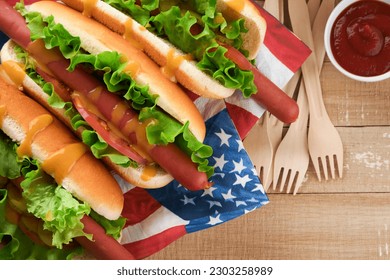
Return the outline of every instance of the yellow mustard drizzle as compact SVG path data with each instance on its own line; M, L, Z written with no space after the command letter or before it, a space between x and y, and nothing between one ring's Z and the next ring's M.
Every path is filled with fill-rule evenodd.
M82 0L83 4L83 9L82 14L87 17L91 17L92 16L92 12L96 5L98 0Z
M141 175L141 179L144 181L148 181L152 179L157 174L157 170L155 166L151 165L145 165L143 169Z
M125 21L124 26L125 29L123 34L123 38L129 42L136 48L140 50L144 49L143 48L142 44L136 40L134 39L133 26L134 25L133 20L129 18L129 19ZM145 30L141 24L140 30L142 31Z
M87 147L82 143L78 142L76 143L70 144L61 149L53 154L42 163L42 167L48 174L52 175L58 184L62 184L64 179L70 172L76 163L87 151Z
M22 64L16 62L14 61L8 60L2 62L1 67L7 74L9 78L18 88L22 86L26 74L22 65Z
M32 153L31 146L35 136L41 131L45 129L47 127L53 122L53 118L51 115L47 114L42 114L31 121L27 132L25 138L17 149L17 153L19 157L28 156L32 156Z
M180 66L183 61L186 60L191 60L193 59L191 55L192 54L179 55L181 54L175 54L175 49L171 48L168 52L166 64L161 68L162 73L169 79L172 81L176 81L175 77L175 73Z
M226 4L235 11L239 13L244 9L245 5L245 0L229 0L225 2L227 3Z

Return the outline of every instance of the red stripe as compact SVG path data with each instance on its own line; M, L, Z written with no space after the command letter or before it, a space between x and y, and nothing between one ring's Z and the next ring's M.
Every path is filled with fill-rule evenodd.
M283 25L274 17L267 12L256 4L260 13L265 19L267 23L267 29L264 41L264 43L271 52L287 67L293 72L296 72L310 54L311 50L289 30Z
M125 204L121 215L127 219L126 226L132 225L140 222L146 218L160 208L160 203L156 200L144 189L136 187L132 189L124 194L124 198Z
M170 228L160 233L145 239L131 243L125 244L123 245L126 249L130 251L133 256L137 259L142 259L151 255L159 251L186 234L185 226L183 224L182 226L178 226Z
M248 111L241 107L234 104L228 103L226 101L226 107L231 118L242 140L246 137L250 130L254 125L257 122L258 118L254 115Z

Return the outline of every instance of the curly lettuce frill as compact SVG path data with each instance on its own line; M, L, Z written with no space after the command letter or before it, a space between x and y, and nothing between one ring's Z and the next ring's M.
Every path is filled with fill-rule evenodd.
M186 151L196 163L201 164L198 167L199 171L208 170L208 175L211 176L213 172L212 167L208 166L208 162L207 158L212 154L212 148L198 141L189 130L188 124L180 124L174 119L161 110L158 110L156 104L158 96L154 96L150 94L147 86L139 86L123 71L126 66L126 62L122 62L120 54L116 52L104 52L97 55L86 54L80 47L80 39L71 35L61 24L56 24L52 15L44 19L38 12L27 12L23 5L19 4L17 7L20 13L25 17L31 32L32 39L43 39L46 48L50 49L58 47L64 57L70 59L69 71L73 69L80 64L86 64L91 66L95 70L103 73L103 80L109 91L114 92L121 95L130 102L132 107L138 111L146 108L153 111L153 116L157 119L165 121L154 121L149 124L147 128L147 138L150 144L159 144L163 145L167 144L166 139L170 139L169 143L174 142L187 142L178 144L187 147ZM92 149L93 153L100 155L101 148L109 148L103 141L99 141ZM83 139L88 138L93 142L97 139L101 140L99 136L89 131L83 134ZM163 132L165 127L173 127L177 130L170 129L170 135L166 138L167 132ZM121 161L124 159L116 155L111 155L112 159ZM178 137L184 133L192 136ZM161 132L160 135L156 134L157 131ZM153 131L153 136L150 132Z
M203 71L207 73L222 84L229 88L239 88L242 92L243 96L247 98L251 96L252 94L257 92L257 88L254 82L254 77L252 71L243 71L236 67L236 66L231 60L226 58L224 54L226 53L227 49L217 44L216 44L209 47L202 58L197 64L199 68Z
M63 244L69 244L74 237L84 236L92 240L92 235L83 233L83 224L81 220L84 215L89 215L90 211L90 207L86 203L81 203L77 200L66 190L55 183L50 176L46 174L40 169L28 172L25 176L25 178L21 184L23 191L22 195L26 202L28 212L44 221L44 229L53 232L52 244L61 250Z

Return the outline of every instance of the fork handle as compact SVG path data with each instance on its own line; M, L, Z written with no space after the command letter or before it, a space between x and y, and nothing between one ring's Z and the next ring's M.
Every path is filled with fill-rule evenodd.
M321 72L322 67L324 60L325 55L324 36L324 32L327 20L334 7L335 0L323 0L318 10L317 15L312 25L312 32L314 44L314 48L316 55L319 72ZM310 0L309 3L312 1L314 0Z
M319 69L317 63L316 54L314 48L314 42L310 26L310 19L308 9L305 0L298 0L294 1L288 1L290 11L295 11L290 13L291 22L294 31L312 51L311 55L307 59L302 66L302 72L304 77L304 82L306 89L310 110L311 118L329 118L326 111L322 96L322 91L319 76Z

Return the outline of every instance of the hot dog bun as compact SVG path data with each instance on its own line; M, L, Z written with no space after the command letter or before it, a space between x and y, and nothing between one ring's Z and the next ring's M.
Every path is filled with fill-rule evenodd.
M167 79L159 78L155 78L162 76L160 69L145 53L133 46L121 36L111 31L98 22L90 20L80 16L78 12L65 6L52 1L38 1L27 7L31 11L36 11L46 17L52 15L54 16L56 23L60 23L68 30L71 35L82 38L80 47L92 54L97 54L106 51L116 51L125 56L128 60L129 64L136 65L135 73L128 73L139 85L148 85L150 93L159 96L157 105L183 124L189 121L189 128L199 141L203 141L205 136L205 125L202 117L196 107L193 103L178 86Z
M3 47L0 54L0 60L4 65L10 62L13 64L15 74L11 77L10 73L0 69L0 76L19 87L31 97L38 102L53 114L71 129L71 121L65 114L65 110L63 109L55 108L50 105L48 100L49 96L27 75L22 73L24 71L18 59L14 50L15 44L13 41L9 40ZM158 188L164 186L173 180L172 176L160 168L157 168L157 174L149 177L145 175L145 168L141 166L137 168L129 167L125 168L112 162L108 157L104 157L103 160L107 165L124 179L134 185L144 188ZM15 84L15 77L14 76L23 77L19 84ZM80 137L81 131L77 131Z
M137 41L141 45L145 52L149 55L161 66L167 65L169 57L179 57L184 55L182 51L173 46L172 44L148 31L140 24L123 13L100 0L96 1L78 0L63 0L63 2L75 9L82 12L87 16L90 16L102 23L121 35L131 34L131 40ZM221 11L227 20L234 20L240 18L245 18L245 26L249 32L242 34L243 40L243 49L249 52L248 59L254 59L256 56L264 40L266 29L266 22L252 2L247 0L243 1L217 0L217 11ZM202 96L210 98L226 98L233 94L234 90L227 88L199 69L193 60L184 59L175 68L175 77L177 81L195 93Z
M20 144L25 142L31 149L32 157L42 164L42 168L49 174L55 177L58 181L60 177L62 186L77 198L87 203L98 213L108 219L117 219L120 215L123 207L124 199L122 192L118 184L102 163L95 159L87 149L76 158L72 159L72 164L69 165L63 164L68 158L74 150L66 148L73 146L84 145L58 120L40 105L33 100L22 93L14 86L10 85L0 78L0 107L2 107L1 128L12 140ZM32 124L42 117L47 117L51 122L32 134ZM58 155L59 151L64 153L60 160L56 162L57 169L54 174L48 161ZM60 176L63 171L64 176Z

